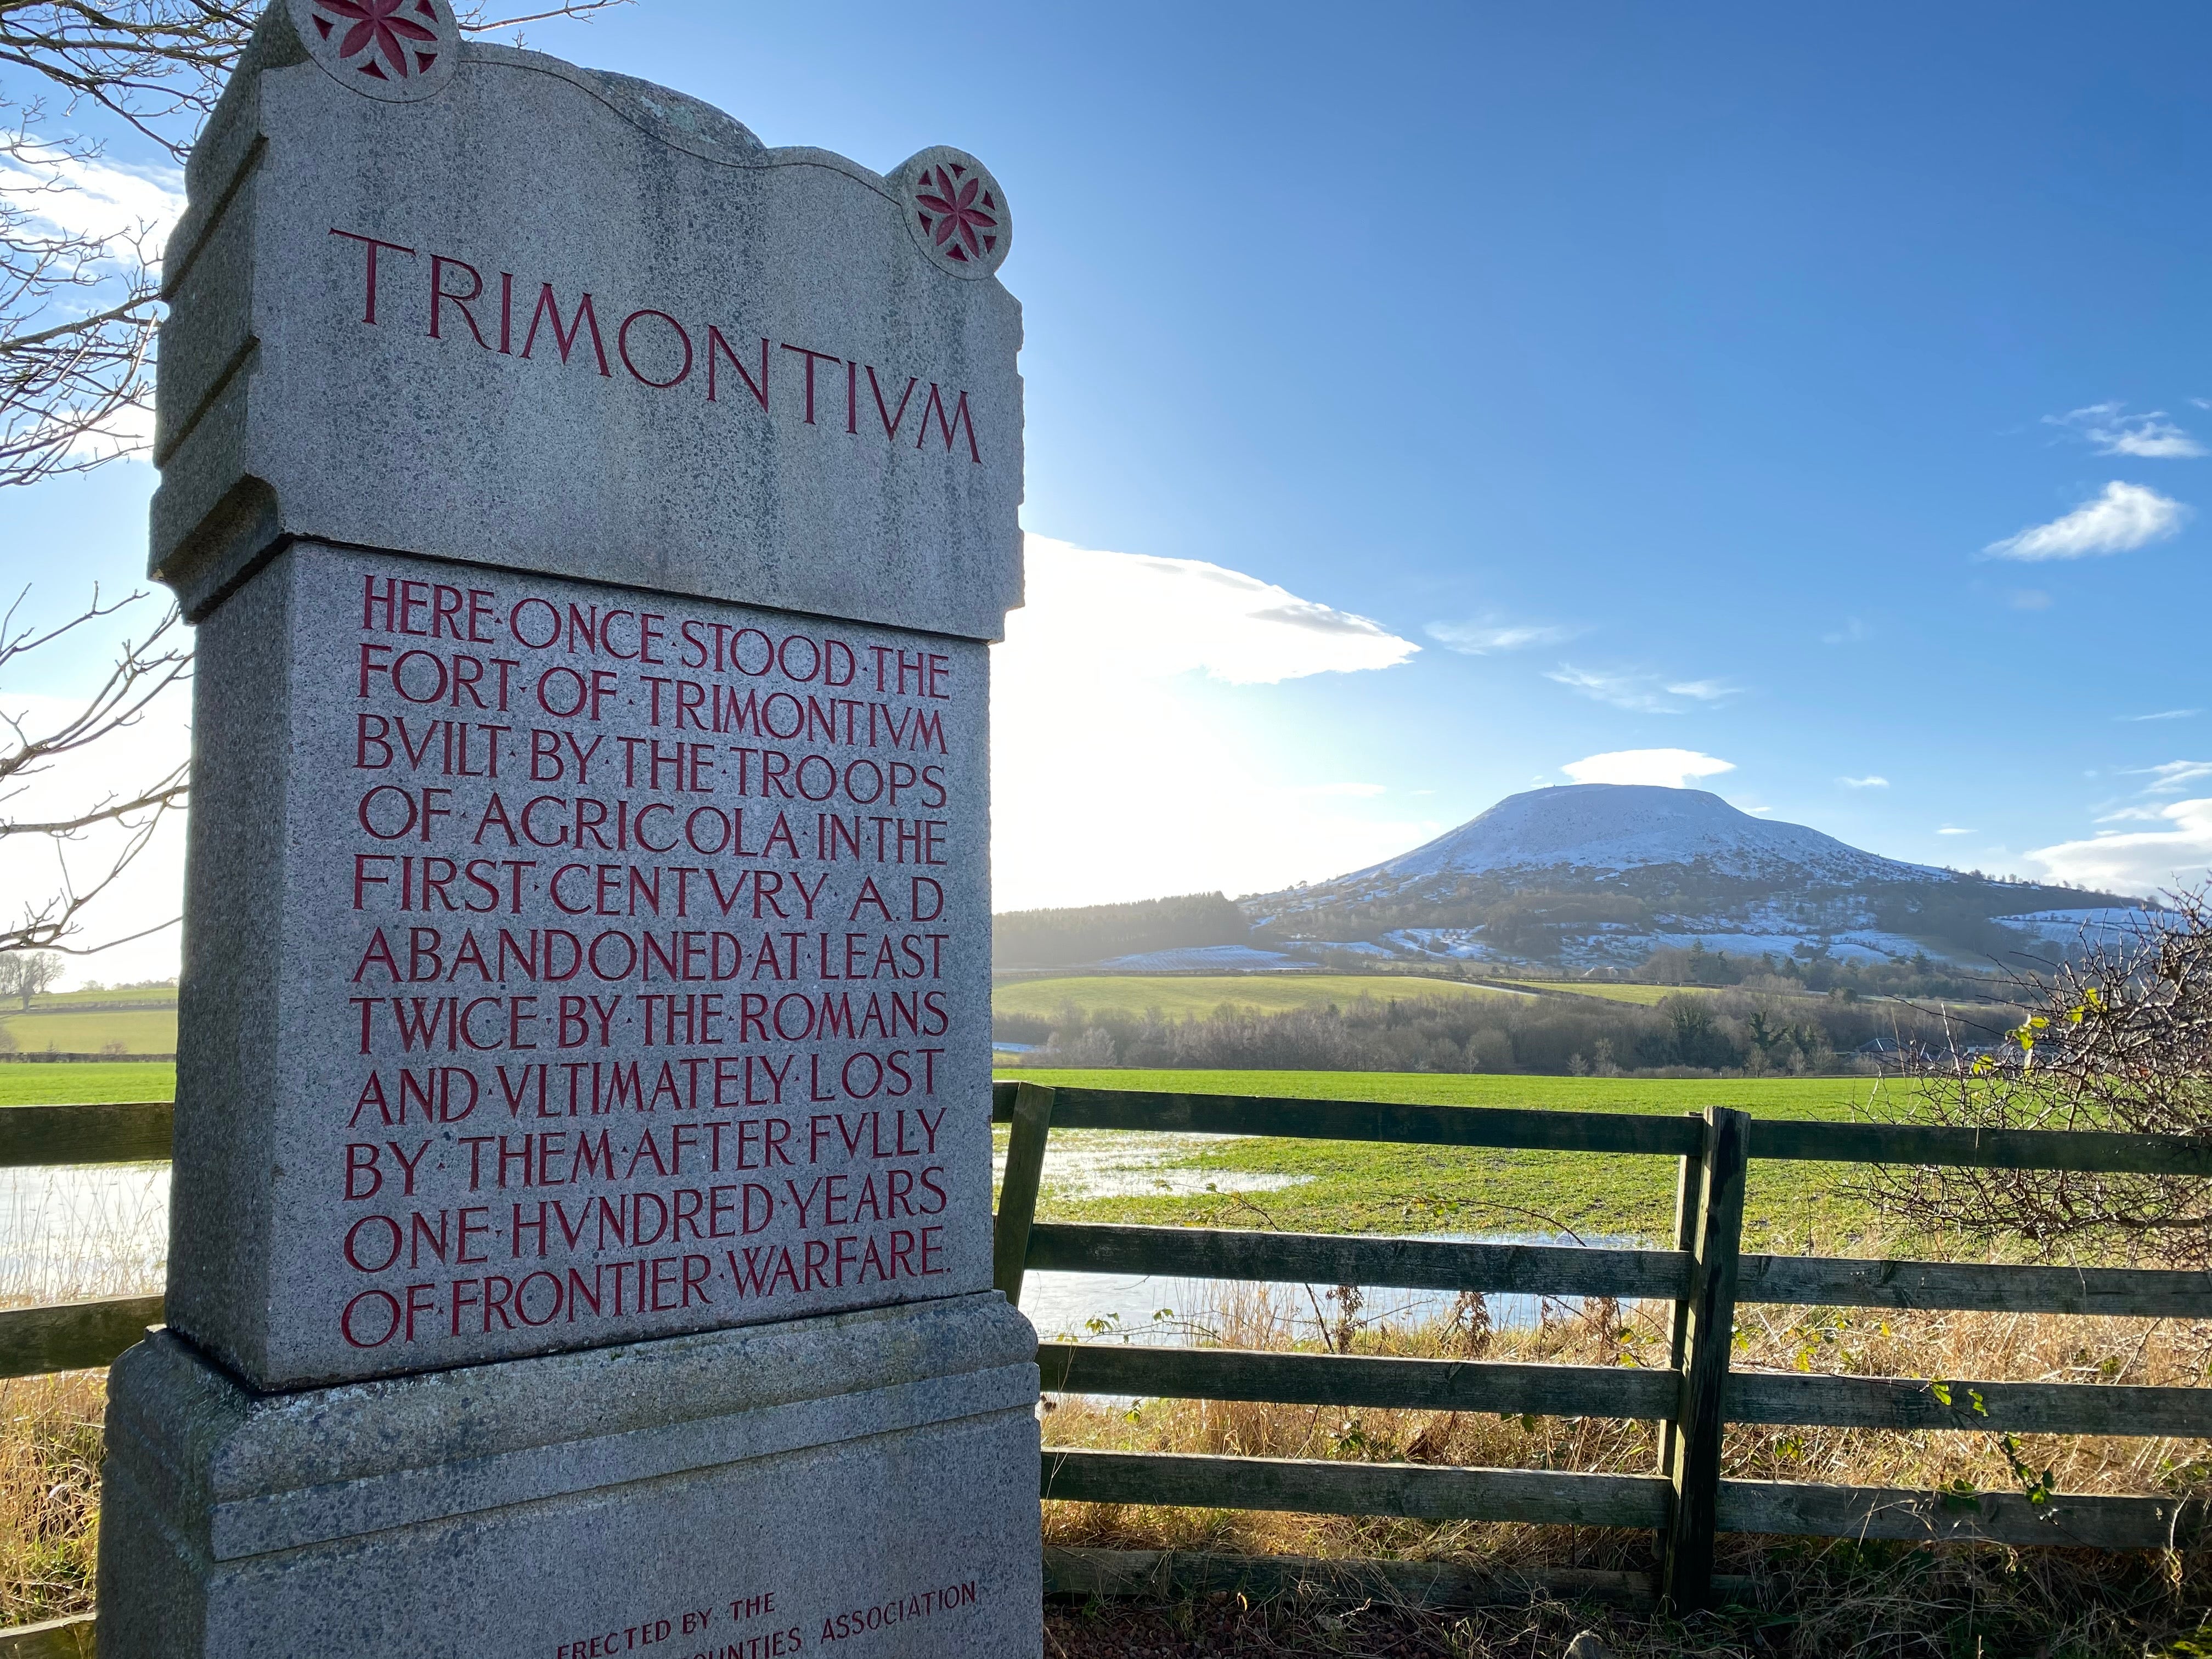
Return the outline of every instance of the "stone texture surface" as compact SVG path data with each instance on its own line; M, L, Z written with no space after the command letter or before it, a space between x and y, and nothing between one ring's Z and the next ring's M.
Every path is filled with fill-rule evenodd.
M295 542L200 625L196 811L191 830L168 1314L172 1325L262 1389L290 1387L983 1289L990 1283L987 659L981 644Z
M1017 515L1023 485L1019 307L994 276L1012 224L995 179L994 248L964 265L932 253L908 163L884 176L823 149L765 148L737 121L680 94L509 48L463 46L449 82L409 102L362 94L311 58L297 32L311 0L272 6L187 169L190 204L165 263L172 314L162 332L152 567L198 616L292 534L992 640L1021 597Z
M1001 185L971 155L937 147L883 175L823 150L769 149L732 118L678 93L516 51L458 45L448 0L275 0L194 155L166 270L152 565L199 626L167 1328L122 1358L112 1376L100 1583L101 1651L129 1659L774 1658L805 1650L1034 1656L1041 1642L1034 1332L990 1285L988 652L1020 592L1020 310L994 276L1012 232Z
M880 1310L271 1397L250 1395L176 1339L161 1335L124 1358L112 1378L100 1595L103 1654L384 1659L569 1659L632 1651L750 1659L854 1643L863 1654L1035 1655L1040 1644L1036 1390L1030 1327L994 1292L914 1310Z

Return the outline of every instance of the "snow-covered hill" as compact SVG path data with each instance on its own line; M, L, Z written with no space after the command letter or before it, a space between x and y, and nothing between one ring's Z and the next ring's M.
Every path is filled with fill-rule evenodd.
M1468 823L1397 858L1339 879L1329 886L1533 869L1621 871L1655 866L1705 866L1717 875L1748 879L1808 876L1840 883L1944 880L1948 872L1867 854L1809 828L1752 817L1706 791L1650 786L1587 784L1531 791L1507 798Z
M1721 950L1739 957L1826 956L1839 961L1948 957L1985 963L2045 947L2051 914L2128 901L1917 865L1864 852L1812 829L1746 814L1707 791L1593 783L1512 795L1463 825L1407 854L1328 882L1242 901L1262 944L1328 959L1347 951L1572 970L1637 967L1660 948Z

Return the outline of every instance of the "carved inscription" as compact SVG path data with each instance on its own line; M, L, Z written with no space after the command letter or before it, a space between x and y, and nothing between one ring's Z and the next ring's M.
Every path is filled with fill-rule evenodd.
M987 920L962 908L958 872L979 850L952 793L981 763L967 749L981 693L941 641L640 596L381 559L347 562L347 651L313 670L343 707L343 823L329 858L343 977L325 1012L352 1067L328 1108L339 1133L321 1184L330 1198L330 1325L350 1349L392 1351L515 1336L544 1347L610 1341L610 1326L690 1328L944 1292L955 1201L988 1202L982 1182L953 1179L953 1130L986 1110L947 1089L957 965L979 960Z
M652 389L807 425L832 427L854 438L985 463L969 391L839 354L654 307L612 305L589 289L569 290L468 258L332 227L329 234L360 246L360 325L418 329L454 348L576 368L610 380L620 375Z

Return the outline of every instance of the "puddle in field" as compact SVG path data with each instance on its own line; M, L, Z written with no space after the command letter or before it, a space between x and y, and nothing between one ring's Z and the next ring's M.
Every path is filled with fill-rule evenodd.
M1232 1280L1032 1271L1025 1275L1021 1305L1043 1337L1152 1343L1185 1343L1218 1338L1226 1320L1249 1316L1265 1295L1265 1317L1297 1340L1312 1340L1324 1322L1333 1329L1343 1316L1330 1286L1283 1285L1259 1287ZM1110 1197L1270 1192L1296 1186L1311 1178L1205 1166L1208 1152L1236 1137L1206 1134L1149 1134L1108 1131L1055 1131L1048 1140L1040 1196L1048 1202ZM1450 1316L1459 1297L1455 1291L1364 1286L1355 1317L1362 1326L1419 1326ZM1500 1292L1483 1297L1489 1319L1498 1327L1533 1327L1540 1322L1545 1302L1570 1315L1581 1311L1582 1299ZM1514 1232L1415 1234L1439 1241L1634 1248L1648 1242L1625 1237ZM994 1152L994 1178L1003 1176L1006 1152L1002 1142Z
M1304 1183L1310 1176L1255 1172L1214 1167L1168 1167L1204 1159L1210 1150L1241 1137L1199 1133L1138 1133L1117 1131L1060 1130L1048 1137L1040 1196L1066 1201L1120 1196L1191 1196L1211 1191L1231 1194L1271 1192ZM1003 1178L1006 1153L1003 1142L994 1147L994 1181Z

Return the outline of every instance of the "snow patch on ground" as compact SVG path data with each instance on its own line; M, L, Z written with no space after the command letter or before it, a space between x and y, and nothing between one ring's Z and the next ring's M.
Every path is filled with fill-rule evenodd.
M1395 931L1384 937L1402 953L1416 957L1441 957L1474 961L1492 959L1494 953L1475 936L1479 930L1462 928L1411 928Z
M2069 947L2084 941L2109 945L2124 944L2144 935L2151 926L2170 919L2167 913L2136 908L2094 908L2078 909L2053 909L1996 918L1999 921L2044 943Z

